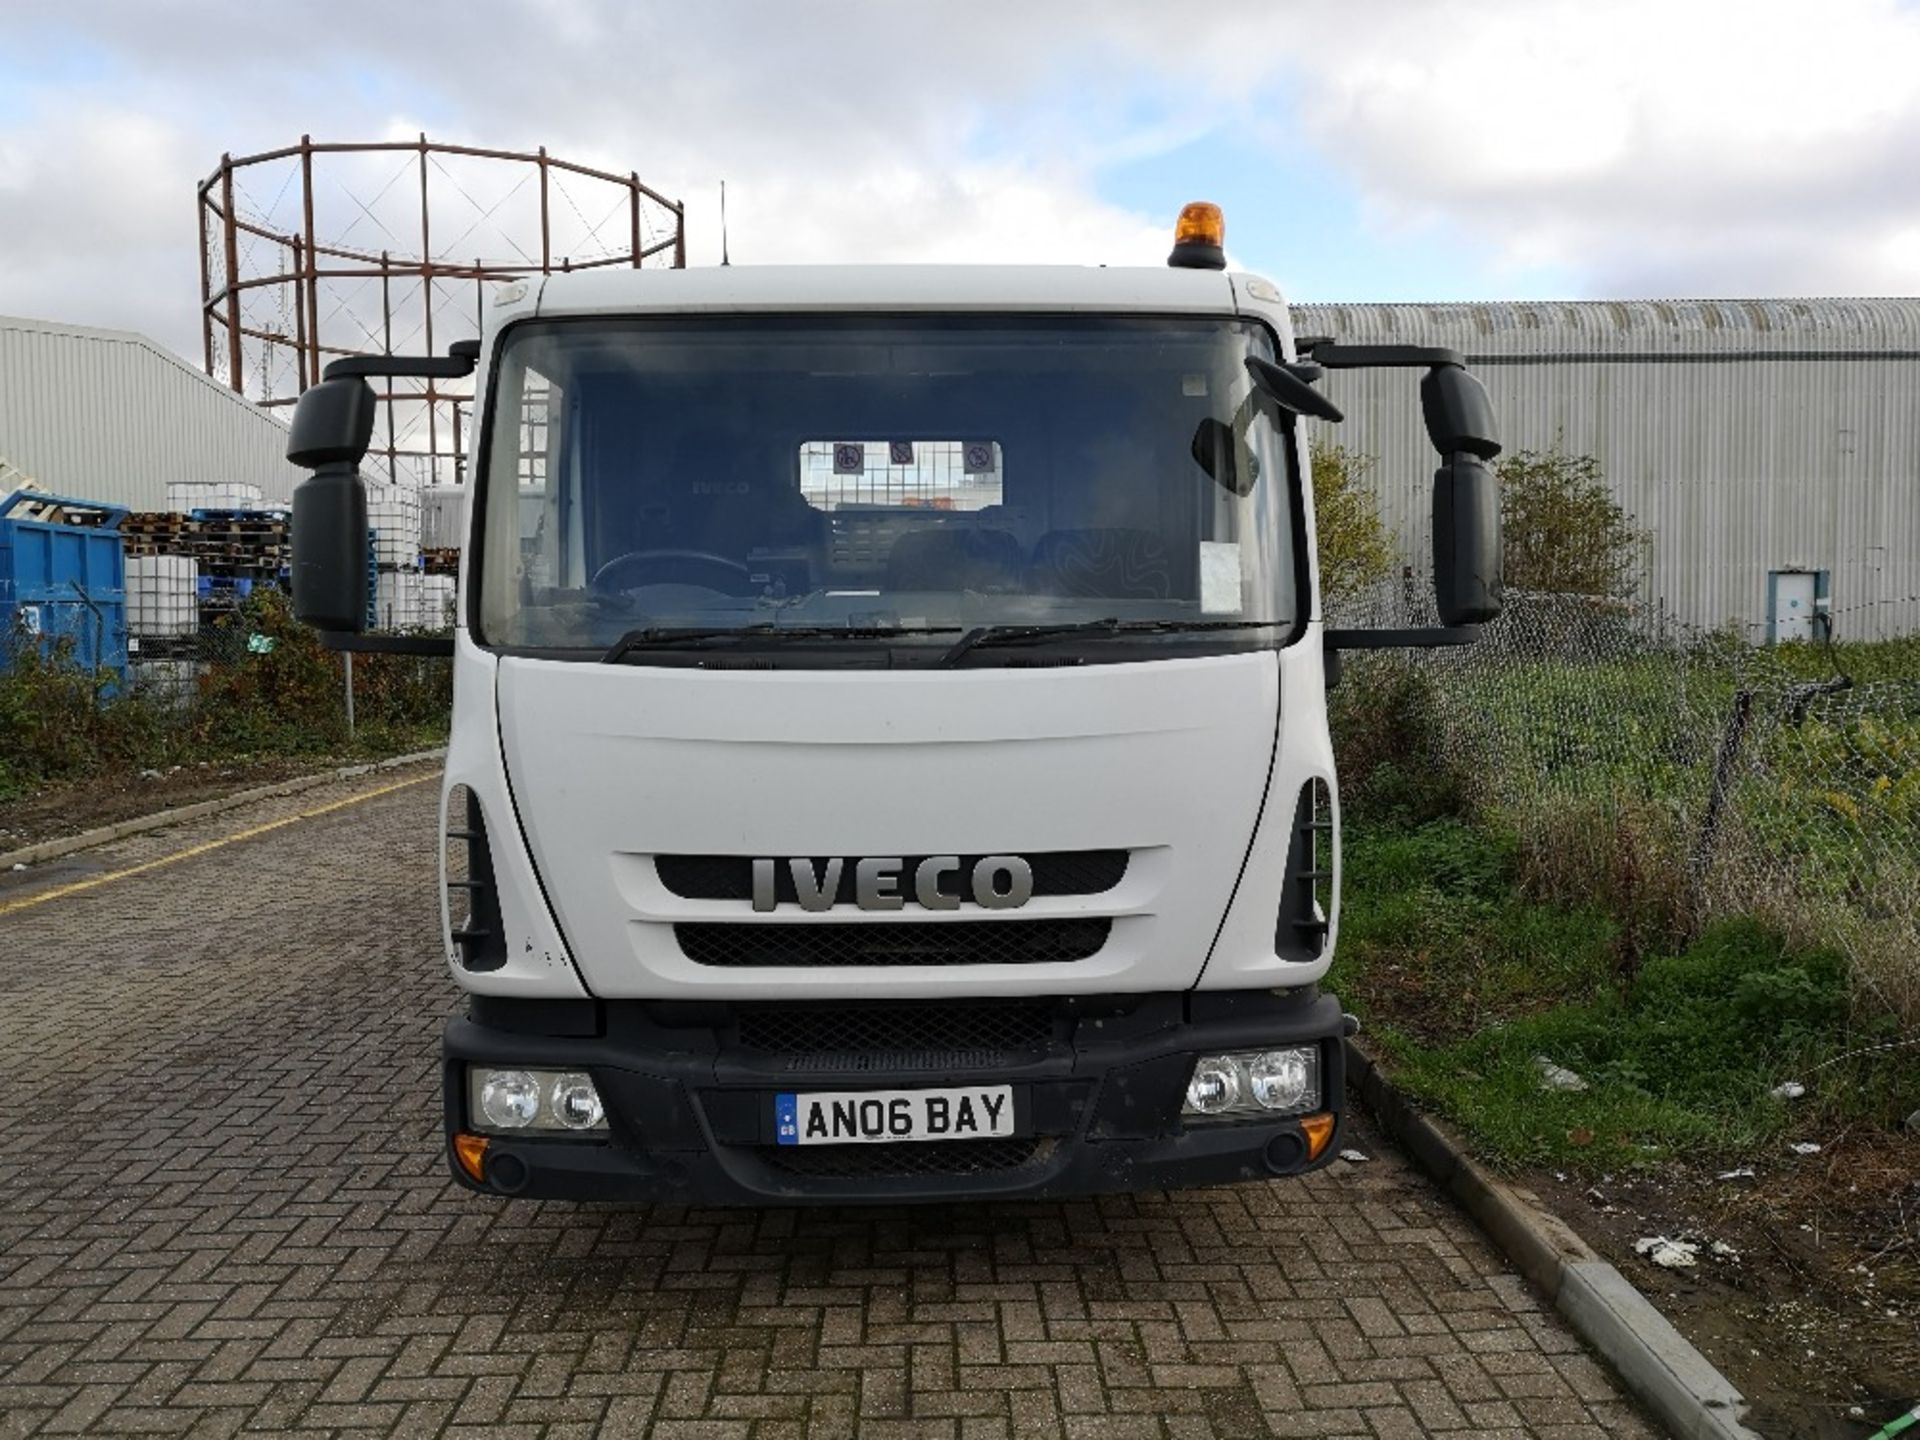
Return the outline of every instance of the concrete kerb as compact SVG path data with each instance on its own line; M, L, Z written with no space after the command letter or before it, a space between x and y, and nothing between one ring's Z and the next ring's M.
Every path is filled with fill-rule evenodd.
M1624 1384L1679 1440L1762 1440L1744 1421L1745 1400L1729 1381L1665 1319L1645 1296L1525 1188L1507 1184L1471 1158L1447 1128L1418 1113L1361 1047L1348 1041L1348 1080L1389 1136L1454 1197L1512 1263L1541 1292L1582 1339L1612 1366Z
M139 817L0 854L0 871L9 871L16 865L34 865L135 835L196 820L268 799L286 796L345 779L446 757L442 747L338 768L244 790L226 796Z

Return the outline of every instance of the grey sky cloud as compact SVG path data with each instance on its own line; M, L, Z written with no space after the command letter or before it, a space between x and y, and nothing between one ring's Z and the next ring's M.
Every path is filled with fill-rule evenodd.
M450 5L343 0L328 6L95 0L44 19L17 6L0 15L0 309L137 328L197 354L192 186L220 157L298 140L416 134L517 148L537 145L641 178L688 201L695 263L717 260L716 182L727 179L733 254L748 260L1054 259L1157 264L1168 217L1136 214L1100 198L1102 170L1230 127L1314 152L1353 186L1368 222L1388 232L1437 226L1492 255L1569 274L1586 293L1883 292L1920 290L1920 198L1907 173L1920 146L1920 15L1890 0L1833 0L1813 11L1778 0L1740 4L1502 0L1443 6L1396 0L1341 6L1226 0L1200 8L1121 0L1097 8L981 0L962 5L711 0L695 5L486 0Z

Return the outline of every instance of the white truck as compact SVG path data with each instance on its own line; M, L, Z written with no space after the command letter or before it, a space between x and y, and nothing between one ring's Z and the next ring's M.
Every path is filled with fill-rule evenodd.
M334 648L451 652L455 697L442 800L445 959L466 1003L444 1032L444 1097L449 1163L459 1181L489 1194L753 1204L1047 1195L1172 1187L1302 1173L1326 1162L1338 1144L1346 1017L1323 990L1338 916L1338 823L1325 691L1340 648L1465 642L1499 607L1494 425L1484 392L1451 351L1297 343L1274 285L1225 268L1217 208L1189 206L1167 268L855 267L601 271L514 282L498 291L481 340L444 357L341 359L299 401L288 453L313 472L293 501L294 603ZM1426 422L1440 456L1434 511L1437 628L1328 632L1320 620L1304 419L1340 416L1314 384L1324 368L1386 365L1422 368ZM378 377L476 371L479 419L453 637L363 635L367 572L363 483Z

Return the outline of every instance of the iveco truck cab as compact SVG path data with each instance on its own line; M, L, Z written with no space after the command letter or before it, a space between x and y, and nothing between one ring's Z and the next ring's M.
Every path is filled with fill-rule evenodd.
M451 650L455 699L440 810L445 961L464 1001L443 1037L448 1162L459 1182L491 1194L755 1204L1049 1195L1174 1187L1298 1174L1328 1161L1341 1131L1343 1011L1321 986L1337 937L1340 829L1325 692L1343 647L1465 642L1499 607L1494 425L1484 393L1453 351L1297 341L1275 285L1226 267L1217 208L1186 211L1167 267L736 267L533 276L497 290L481 337L446 356L343 358L299 401L289 458L313 471L293 501L294 602L336 649ZM1306 429L1339 420L1323 372L1376 365L1417 370L1439 466L1433 499L1438 626L1421 631L1327 631L1319 614ZM367 577L363 480L379 377L472 374L477 418L457 619L451 638L362 634Z

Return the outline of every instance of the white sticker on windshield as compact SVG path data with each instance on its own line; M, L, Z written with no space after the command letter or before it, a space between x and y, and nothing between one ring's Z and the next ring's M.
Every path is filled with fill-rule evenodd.
M1199 545L1201 610L1210 614L1237 614L1241 608L1241 559L1239 543L1201 541Z

